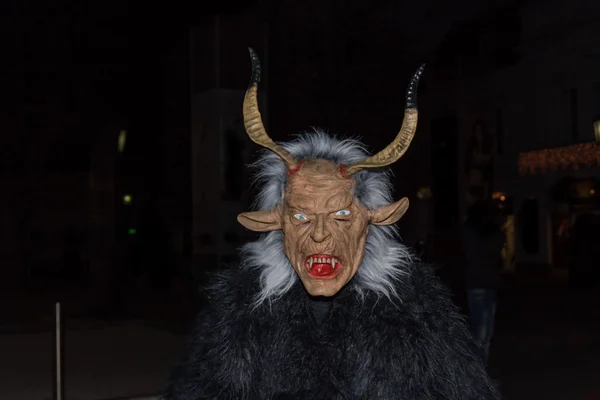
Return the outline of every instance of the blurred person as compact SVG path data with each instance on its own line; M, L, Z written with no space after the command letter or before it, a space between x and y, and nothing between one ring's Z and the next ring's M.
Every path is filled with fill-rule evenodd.
M427 249L426 242L424 239L420 239L416 242L415 247L415 252L419 259L423 260L425 257Z
M487 367L489 349L494 329L494 324L497 302L497 295L501 280L501 252L504 246L505 238L499 223L499 216L492 204L484 201L480 201L472 205L468 210L461 236L466 263L465 277L468 299L471 332L481 358Z
M472 134L467 143L465 158L465 168L467 176L468 187L479 187L482 191L482 199L491 196L491 189L493 182L493 150L494 144L493 137L488 131L486 125L483 121L479 120L474 123Z

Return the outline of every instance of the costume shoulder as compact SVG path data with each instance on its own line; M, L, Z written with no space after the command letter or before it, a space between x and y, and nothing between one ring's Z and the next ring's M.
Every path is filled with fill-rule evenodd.
M435 273L432 265L422 264L414 264L409 279L412 292L406 300L406 306L413 319L418 322L422 330L422 337L428 345L422 349L422 357L428 358L431 367L429 375L433 397L438 398L462 400L474 399L500 399L499 395L492 384L482 362L473 352L473 344L465 318L460 312L457 306L452 302L450 292Z
M437 276L430 265L422 264L414 264L398 288L402 301L398 306L387 304L381 311L384 326L374 326L386 343L380 343L390 357L388 365L398 365L400 370L412 372L400 374L394 367L377 373L390 374L387 379L394 381L392 374L403 377L397 380L396 385L403 385L409 392L405 394L411 398L424 398L456 400L478 400L499 399L499 395L493 386L480 359L474 355L472 341L464 318L451 300L450 293ZM393 393L388 393L389 398L394 398ZM389 356L381 354L384 359Z
M201 311L197 317L194 329L182 360L173 370L167 389L162 398L163 400L253 398L249 392L254 373L248 348L243 346L244 338L249 334L248 321L252 308L251 302L258 286L258 274L235 266L231 266L211 275L208 285L200 290L205 301Z
M445 311L458 310L451 301L451 294L448 288L444 285L436 274L433 266L428 264L420 263L415 263L409 268L406 280L407 286L405 290L405 300L419 306L427 309L431 308L444 307Z

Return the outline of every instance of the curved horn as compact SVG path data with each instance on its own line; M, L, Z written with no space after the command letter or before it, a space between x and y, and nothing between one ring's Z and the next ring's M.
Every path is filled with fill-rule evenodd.
M414 136L416 130L418 118L417 101L417 88L419 80L424 70L425 63L415 73L410 82L406 92L406 105L403 122L399 132L393 142L384 149L376 154L363 160L344 168L344 175L349 176L363 169L368 168L384 167L395 162L402 157L409 147Z
M243 110L244 125L248 135L256 144L269 149L276 153L285 163L288 169L294 169L298 163L290 153L272 140L268 135L264 126L258 105L257 92L258 84L261 78L261 66L258 57L253 49L249 47L249 51L252 63L252 74L249 86L244 97Z

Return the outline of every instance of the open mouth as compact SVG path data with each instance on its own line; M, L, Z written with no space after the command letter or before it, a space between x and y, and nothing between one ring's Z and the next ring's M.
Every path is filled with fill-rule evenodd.
M304 263L309 275L314 278L321 279L330 279L335 277L342 271L343 266L338 258L330 255L315 254L308 257Z

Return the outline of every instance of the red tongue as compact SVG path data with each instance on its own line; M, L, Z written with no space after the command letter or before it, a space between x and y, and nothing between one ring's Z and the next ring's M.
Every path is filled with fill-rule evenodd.
M334 270L331 264L327 263L322 263L324 264L314 264L312 269L311 271L314 275L321 276L326 276L331 274L335 271Z

